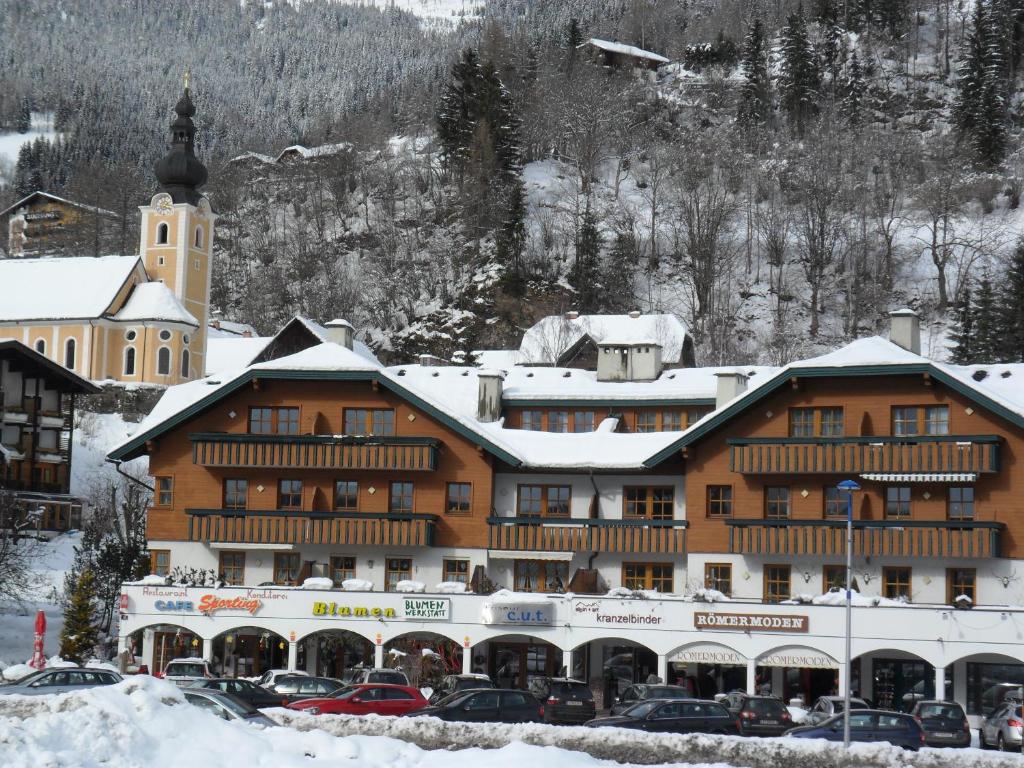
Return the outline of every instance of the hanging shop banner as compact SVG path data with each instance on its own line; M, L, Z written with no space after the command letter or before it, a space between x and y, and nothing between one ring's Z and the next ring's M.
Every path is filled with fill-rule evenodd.
M826 654L809 649L801 648L785 649L757 658L757 666L772 667L829 669L839 669L839 663L834 659Z
M807 633L809 629L809 618L805 615L736 614L732 613L717 613L695 612L694 617L694 628L700 630L706 629L796 633Z
M512 599L495 599L485 603L481 610L481 622L486 625L515 625L548 626L554 624L554 605L550 604Z
M669 656L668 661L678 663L692 663L714 665L745 665L747 661L746 657L733 650L721 645L710 643L694 644Z
M449 620L451 616L451 599L445 598L406 597L403 601L404 618L411 620L440 621Z

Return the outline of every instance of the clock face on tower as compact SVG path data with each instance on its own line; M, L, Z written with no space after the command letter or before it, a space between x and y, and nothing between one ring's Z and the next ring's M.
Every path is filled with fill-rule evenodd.
M166 194L157 195L154 201L154 206L158 212L165 215L171 213L173 210L173 202L171 196Z

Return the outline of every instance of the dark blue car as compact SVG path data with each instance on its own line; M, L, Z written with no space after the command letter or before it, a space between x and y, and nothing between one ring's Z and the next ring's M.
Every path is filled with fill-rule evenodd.
M925 745L925 734L918 722L910 715L888 711L874 710L850 710L850 737L852 742L887 743L914 751ZM786 735L796 738L817 738L841 742L843 738L843 715L837 715L816 725L799 727L787 731Z

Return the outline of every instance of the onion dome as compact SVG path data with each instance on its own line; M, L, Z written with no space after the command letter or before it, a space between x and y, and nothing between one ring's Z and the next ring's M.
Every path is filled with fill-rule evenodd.
M161 189L171 195L174 203L186 203L197 205L202 196L198 189L206 183L208 175L206 167L195 155L194 146L196 129L192 119L196 111L187 86L174 108L177 118L170 124L170 141L167 154L155 164L154 170Z

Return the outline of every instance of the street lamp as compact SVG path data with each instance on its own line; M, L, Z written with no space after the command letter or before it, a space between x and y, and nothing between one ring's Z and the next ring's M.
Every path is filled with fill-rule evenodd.
M850 700L851 676L852 608L852 559L853 537L852 529L853 515L853 492L861 489L860 485L852 480L844 480L836 485L839 490L846 493L847 499L846 571L846 608L845 631L845 674L843 720L843 727L844 747L849 749L850 741Z

